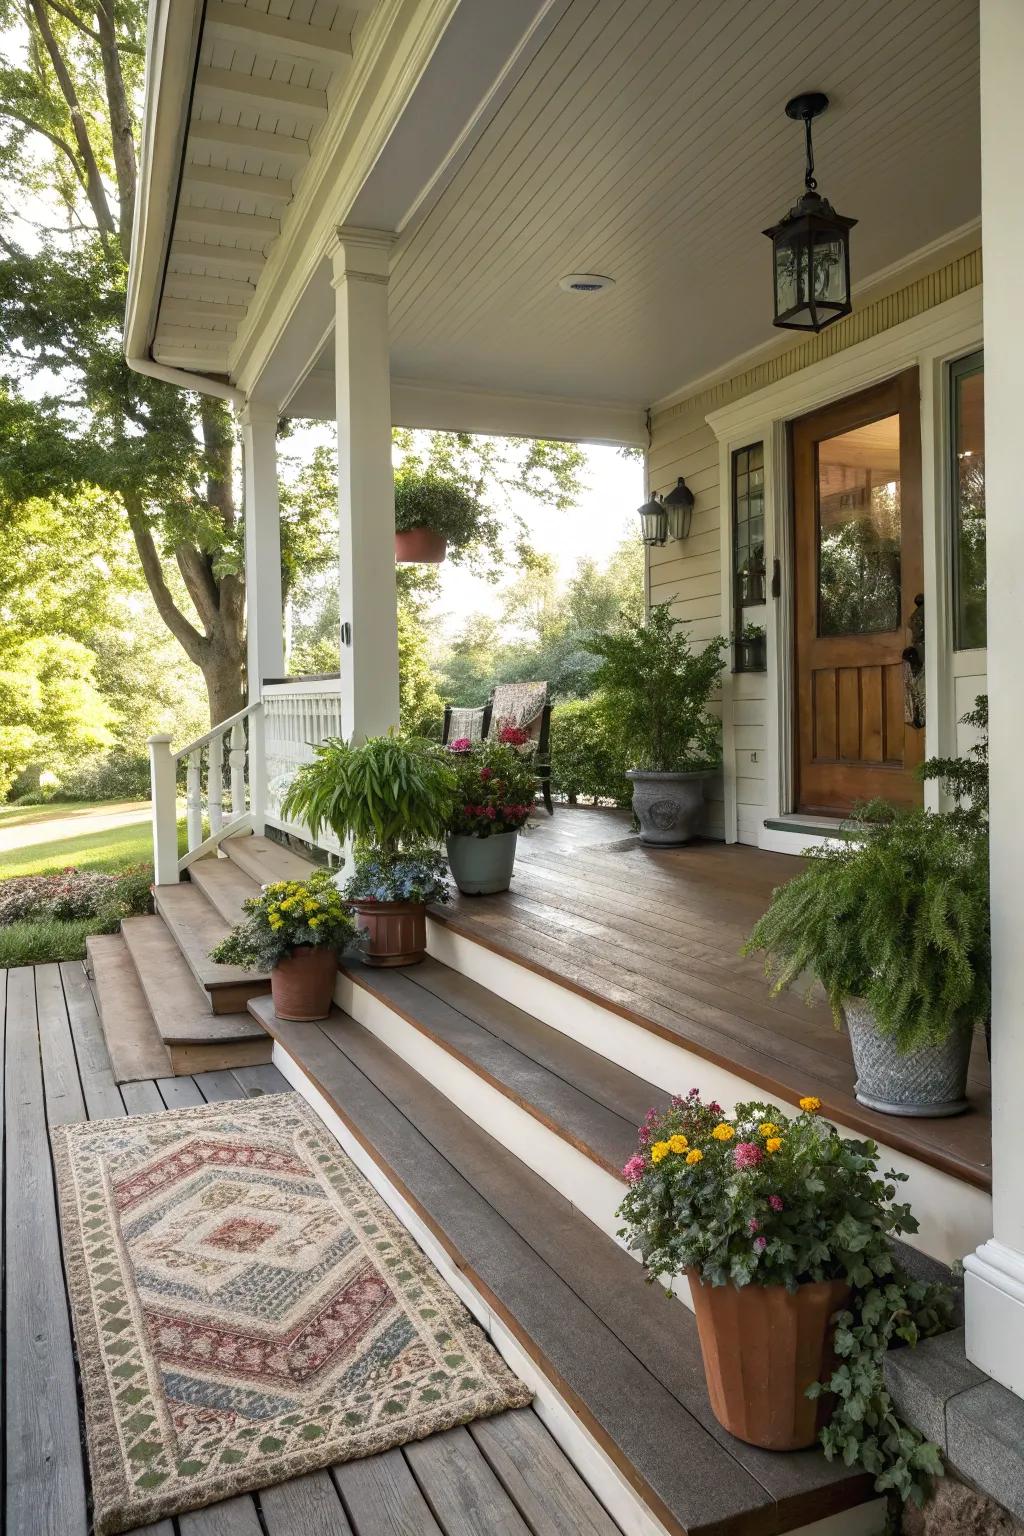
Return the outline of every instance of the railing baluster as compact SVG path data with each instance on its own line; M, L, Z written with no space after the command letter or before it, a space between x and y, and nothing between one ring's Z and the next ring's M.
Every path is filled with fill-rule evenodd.
M246 736L244 724L240 720L231 727L229 756L231 805L232 818L242 815L246 808Z
M209 833L213 835L221 831L223 824L223 773L224 737L223 733L209 742L207 764L207 797Z
M186 816L188 848L190 852L203 841L201 783L202 749L198 747L188 755L186 786Z

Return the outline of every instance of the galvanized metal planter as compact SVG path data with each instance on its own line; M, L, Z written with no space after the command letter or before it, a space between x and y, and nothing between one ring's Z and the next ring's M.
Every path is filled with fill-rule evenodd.
M927 1046L909 1053L900 1053L893 1042L879 1033L872 1012L862 999L848 999L843 1007L857 1073L856 1098L862 1104L883 1113L911 1117L947 1117L967 1110L966 1081L972 1038L970 1031L953 1030L941 1044Z
M629 770L626 775L633 783L633 809L639 823L641 841L650 845L671 846L686 843L703 830L705 818L704 790L705 772L672 773Z
M512 831L481 837L465 834L450 834L447 838L447 852L450 869L460 891L466 894L493 894L509 889L516 851L518 831Z

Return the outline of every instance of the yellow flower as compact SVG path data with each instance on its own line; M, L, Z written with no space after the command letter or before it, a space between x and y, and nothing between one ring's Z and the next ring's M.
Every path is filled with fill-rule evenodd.
M774 1153L779 1151L783 1144L781 1137L776 1136L769 1138L766 1142L766 1148L769 1153Z
M688 1144L687 1138L680 1134L674 1134L669 1139L668 1144L672 1152L681 1154L687 1150Z
M764 1138L774 1137L777 1134L778 1128L773 1122L764 1122L758 1128L759 1134Z
M310 918L309 925L311 928L315 928L319 926L321 921L322 920L318 917L315 916Z
M283 925L283 920L279 917L273 914L272 914L269 919L271 927L276 930L281 928Z
M711 1134L714 1139L724 1142L733 1139L735 1133L732 1127L726 1123L722 1122L714 1128Z
M701 1150L694 1148L687 1153L685 1161L689 1165L693 1165L703 1160L703 1154Z
M815 1112L821 1109L821 1099L812 1095L802 1097L799 1101L799 1105L800 1109L806 1112Z
M670 1151L670 1147L668 1141L661 1141L652 1145L651 1152L652 1162L656 1165L666 1157Z

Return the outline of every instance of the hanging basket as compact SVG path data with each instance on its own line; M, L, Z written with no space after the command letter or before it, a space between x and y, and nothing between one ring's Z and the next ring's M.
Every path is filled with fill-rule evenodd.
M395 544L396 562L401 563L440 563L445 560L447 549L447 538L432 529L420 526L395 533Z

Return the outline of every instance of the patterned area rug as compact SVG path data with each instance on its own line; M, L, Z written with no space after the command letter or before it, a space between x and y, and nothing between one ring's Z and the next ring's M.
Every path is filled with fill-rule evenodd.
M64 1244L84 1393L96 1536L119 1532L341 1461L366 1456L529 1401L532 1394L509 1371L453 1293L300 1096L289 1094L63 1127L53 1132Z

